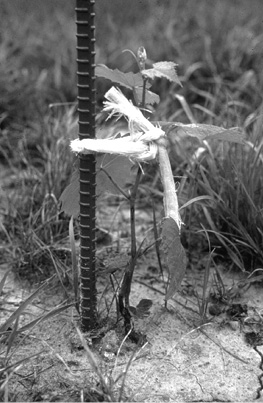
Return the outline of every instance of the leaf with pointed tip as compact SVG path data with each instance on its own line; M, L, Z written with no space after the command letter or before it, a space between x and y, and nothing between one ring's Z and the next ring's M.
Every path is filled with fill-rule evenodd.
M177 224L174 219L170 217L165 217L162 223L161 246L163 252L165 263L169 271L169 284L167 292L165 298L167 300L173 297L173 296L180 286L186 271L186 254L184 249L181 243L180 238L179 228Z
M102 196L105 192L117 195L121 193L118 189L101 168L104 168L122 190L131 178L131 168L133 164L129 159L123 156L119 156L108 154L98 154L96 158L96 168L97 172L96 179L96 193L98 197ZM77 168L72 175L70 183L63 192L60 197L61 207L60 211L66 213L66 214L75 218L79 215L79 171Z
M148 78L153 79L157 77L160 78L165 78L169 80L170 81L175 82L181 86L183 86L182 85L177 75L176 70L177 65L173 62L163 61L165 62L158 62L153 64L153 68L149 69L142 70L142 75L147 77Z
M95 74L97 77L101 77L109 80L112 82L120 84L120 85L130 89L133 89L134 87L143 86L143 79L141 74L139 73L133 74L135 73L130 72L126 73L119 71L121 70L115 69L113 70L102 64L100 64L96 66L95 70Z
M173 134L186 135L197 138L201 140L210 139L215 139L228 141L243 144L245 136L244 132L238 127L226 129L217 126L204 124L184 124L177 122L159 122L162 128L167 131L167 135L170 140L173 141Z

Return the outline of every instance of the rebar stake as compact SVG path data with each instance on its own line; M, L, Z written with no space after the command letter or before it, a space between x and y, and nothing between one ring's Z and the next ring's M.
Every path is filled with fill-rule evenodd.
M96 250L95 240L96 198L96 162L94 154L79 154L80 192L80 213L79 217L80 223L80 294L81 326L83 331L88 331L94 329L97 323L96 298L95 254ZM78 103L79 123L79 139L91 138L95 138L95 41L94 8L95 0L76 0L77 52Z

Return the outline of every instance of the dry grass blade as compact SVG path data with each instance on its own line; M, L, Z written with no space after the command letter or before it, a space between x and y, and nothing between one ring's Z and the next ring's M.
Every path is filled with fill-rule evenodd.
M0 368L0 375L11 370L12 369L14 370L22 364L29 361L29 360L42 354L43 352L44 351L40 351L40 352L33 354L18 361L3 368Z
M117 382L120 377L122 377L122 381L121 386L119 392L118 402L122 402L123 400L123 396L125 384L128 373L128 371L133 362L135 361L141 352L146 346L148 343L147 341L139 350L134 352L131 356L126 366L124 373L120 374L120 375L116 380L115 382ZM130 397L133 398L133 397L134 396Z
M19 315L16 319L14 326L8 338L7 342L7 346L5 360L7 359L9 352L10 351L12 347L17 334L18 325L19 321Z
M20 315L33 300L38 296L40 292L42 292L47 285L47 283L45 283L42 285L32 294L24 301L23 301L19 307L5 322L0 328L0 334L4 333L8 328Z
M11 271L11 269L7 270L0 282L0 296L2 292L7 278L9 274Z
M18 333L21 333L25 331L30 329L37 324L53 317L61 313L74 305L75 304L71 303L69 304L63 305L55 308L46 314L30 322L22 327L18 329Z
M86 341L83 335L80 330L76 326L76 330L83 346L86 353L89 361L94 371L97 375L99 379L100 383L101 386L104 393L109 399L109 401L114 401L114 399L112 391L101 371L98 364L89 347L88 346Z
M180 211L185 208L189 206L194 203L198 202L202 200L214 200L213 197L209 196L199 196L195 197L183 204L179 209L179 211Z
M236 245L225 235L224 235L218 231L214 222L208 210L205 206L202 206L205 216L212 229L213 230L207 230L206 229L207 233L214 234L227 251L234 264L238 267L243 271L245 271L243 260L241 255Z

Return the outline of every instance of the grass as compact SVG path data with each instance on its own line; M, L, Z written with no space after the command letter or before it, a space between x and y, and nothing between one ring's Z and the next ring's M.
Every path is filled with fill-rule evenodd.
M131 6L129 0L116 0L112 2L96 2L97 62L125 71L136 69L130 54L120 52L128 48L136 52L139 46L144 45L152 61L171 60L179 64L178 72L183 85L182 89L158 80L153 89L162 97L154 115L154 120L171 120L189 123L189 117L194 121L228 127L240 125L246 132L245 146L211 141L197 159L193 159L194 152L201 146L198 140L176 138L170 148L175 177L182 183L178 190L181 204L194 197L205 195L211 196L212 201L193 204L182 212L185 225L183 238L191 256L207 254L206 234L209 234L211 247L215 250L214 258L227 266L252 273L263 266L263 203L262 102L263 86L261 68L263 52L262 47L261 18L263 7L262 0L232 0L211 1L157 0L133 1ZM40 281L56 273L63 284L71 280L69 275L70 259L68 252L68 218L59 213L59 197L69 181L74 161L68 146L69 139L77 135L76 98L76 52L74 3L61 0L3 0L0 5L2 20L0 31L1 60L0 67L1 102L0 107L0 151L1 175L0 260L12 267L19 276L31 281ZM97 80L98 112L109 83ZM151 189L154 178L150 167L145 169L145 181ZM204 313L206 309L200 300L200 310Z
M5 248L8 261L12 260L14 267L20 274L26 270L27 275L31 272L40 273L49 266L62 265L57 257L63 250L63 240L68 236L68 220L59 214L59 197L66 185L71 172L74 159L68 149L69 139L76 128L76 121L73 115L72 107L61 117L51 118L47 116L43 124L38 126L39 133L35 132L40 140L30 149L24 138L19 143L14 158L7 159L9 176L3 180L7 194L5 217L2 223L2 235L7 244Z

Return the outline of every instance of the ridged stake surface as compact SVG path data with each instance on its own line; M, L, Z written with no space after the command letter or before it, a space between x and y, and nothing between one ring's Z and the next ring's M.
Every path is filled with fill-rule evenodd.
M95 198L96 180L96 176L95 155L91 154L87 155L79 154L80 185L80 291L81 324L84 331L92 330L96 325L97 320L96 313L96 288L95 265L95 232L96 202ZM76 0L77 52L77 71L79 130L79 139L91 138L95 138L95 49L94 0Z

